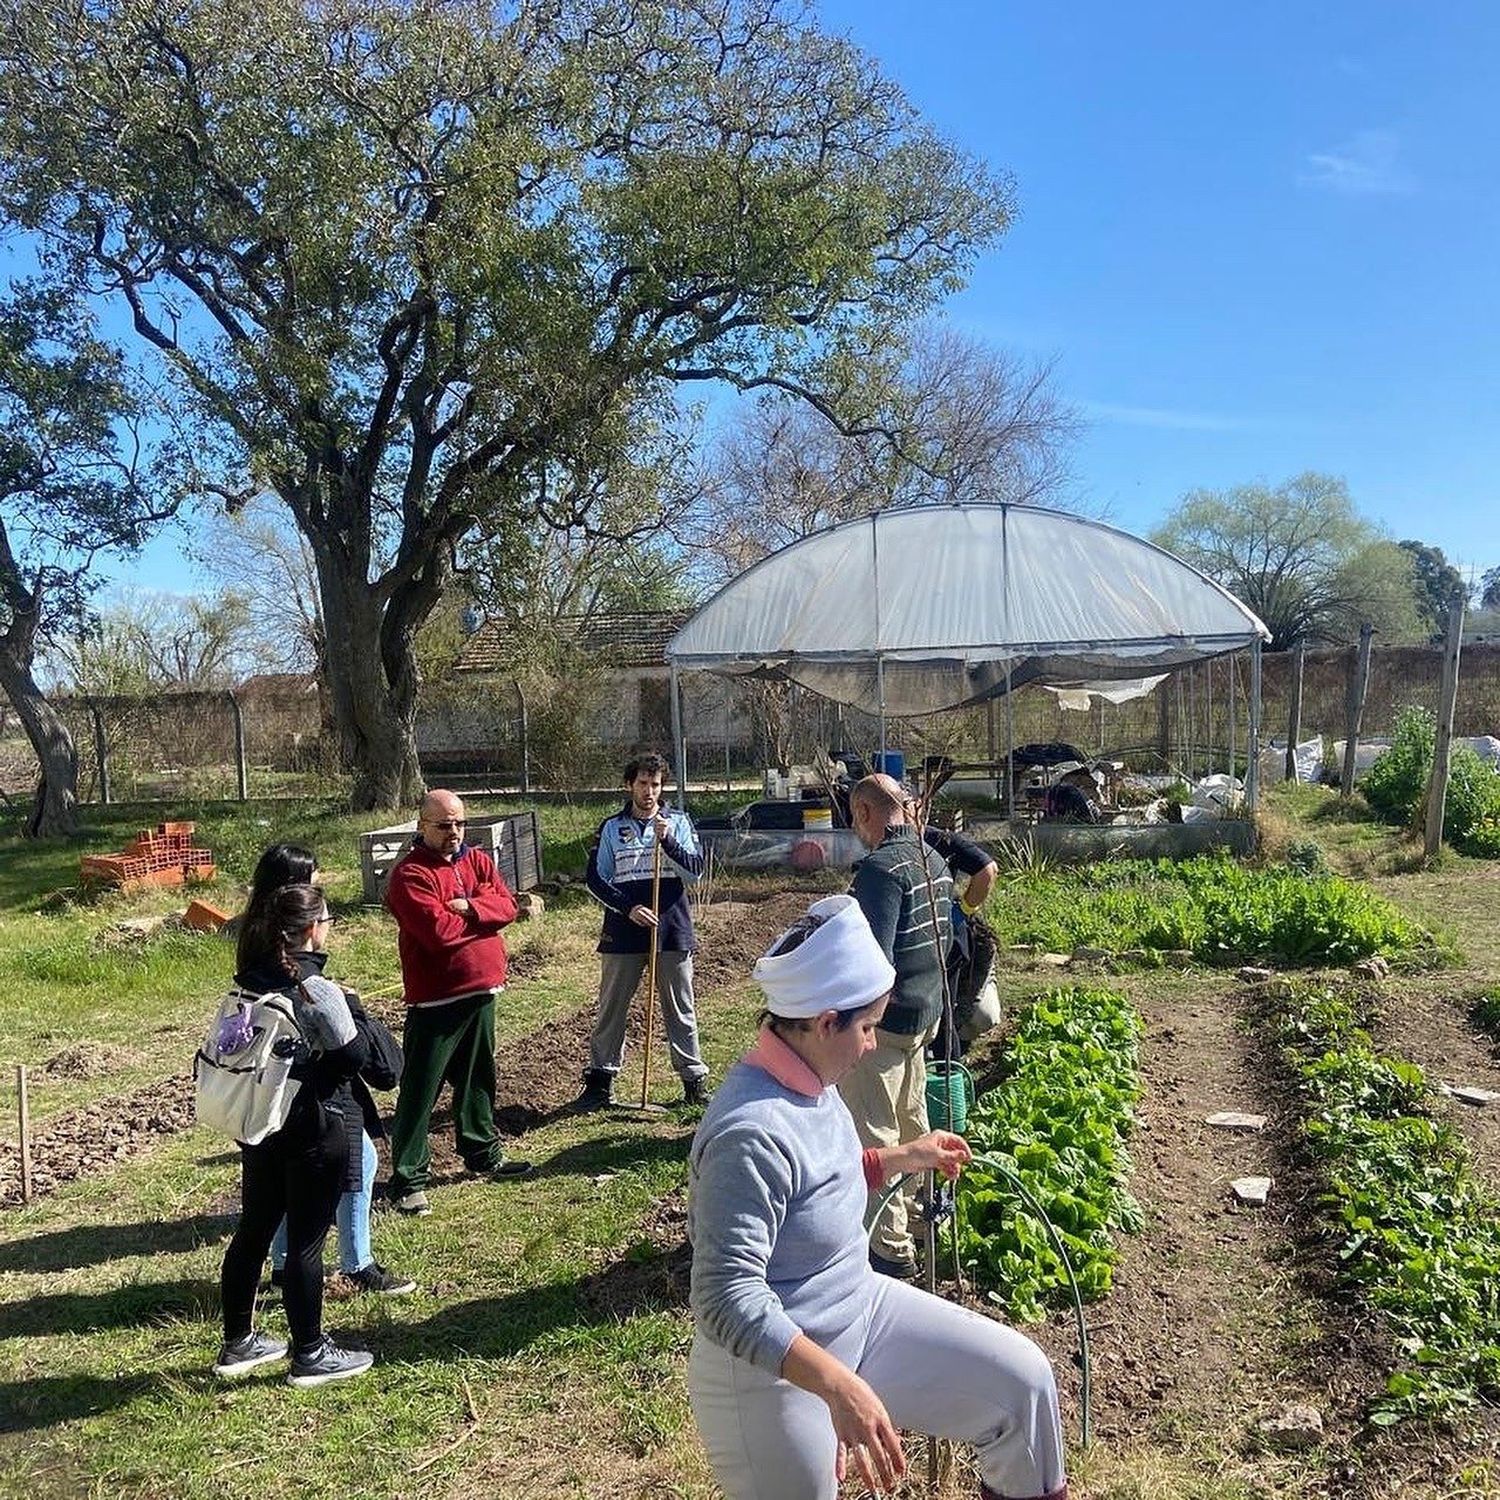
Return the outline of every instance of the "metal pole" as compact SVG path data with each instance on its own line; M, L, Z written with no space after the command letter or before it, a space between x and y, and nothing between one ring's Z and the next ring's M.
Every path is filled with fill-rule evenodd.
M529 794L530 790L528 705L519 680L515 678L514 683L520 711L520 790L523 795Z
M887 747L887 726L884 681L884 660L878 653L876 657L877 690L879 717L879 748L881 759L881 769L884 770L885 754Z
M1012 680L1011 663L1007 659L1006 672L1006 693L1005 697L1007 746L1006 765L1006 805L1007 823L1013 822L1015 818L1014 794L1015 790L1014 765L1014 719L1012 697Z
M242 804L248 801L248 774L244 725L242 709L233 691L226 692L233 718L237 780L237 800Z
M673 662L670 669L671 716L679 807L686 812L688 804L686 767L686 743L683 732L680 679L678 666Z
M723 687L724 765L726 794L731 791L731 751L730 746L731 722L730 682L727 677L722 679Z
M1262 643L1258 637L1252 642L1251 671L1251 689L1249 711L1249 737L1246 784L1246 798L1248 810L1253 814L1258 807L1259 793L1259 739L1261 716L1262 654Z
M1235 778L1237 759L1237 681L1236 657L1232 655L1228 659L1229 704L1228 709L1229 773L1231 781Z

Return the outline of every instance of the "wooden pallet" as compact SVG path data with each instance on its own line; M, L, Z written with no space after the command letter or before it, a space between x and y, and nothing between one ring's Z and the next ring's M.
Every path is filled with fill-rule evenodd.
M490 853L505 884L515 893L532 889L543 880L542 842L536 811L524 810L507 815L469 818L465 830L466 842ZM370 905L380 905L391 869L411 845L416 835L416 821L412 820L359 835L359 852L364 902Z

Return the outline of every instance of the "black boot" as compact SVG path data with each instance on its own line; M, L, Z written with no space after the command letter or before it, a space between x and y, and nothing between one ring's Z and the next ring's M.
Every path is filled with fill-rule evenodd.
M593 1111L610 1107L614 1104L613 1086L614 1076L611 1072L601 1069L587 1069L583 1075L584 1088L572 1107L579 1111Z

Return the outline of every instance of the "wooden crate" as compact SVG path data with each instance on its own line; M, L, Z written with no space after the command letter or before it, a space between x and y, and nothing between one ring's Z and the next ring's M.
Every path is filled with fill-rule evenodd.
M542 846L538 817L533 809L510 814L469 818L465 830L466 842L489 853L506 885L515 893L532 889L543 880ZM364 902L370 905L380 905L390 871L416 837L416 821L410 821L361 834L358 839Z

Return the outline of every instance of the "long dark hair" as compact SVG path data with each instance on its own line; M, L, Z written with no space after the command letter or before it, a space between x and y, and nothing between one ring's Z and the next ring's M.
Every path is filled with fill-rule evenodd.
M288 885L310 883L317 867L315 854L303 846L284 842L271 845L261 855L254 872L247 908L247 915L266 903L277 890Z
M324 894L318 887L305 883L283 885L263 901L258 910L247 912L238 937L236 958L238 971L251 972L279 966L291 979L297 979L299 970L293 955L300 950L303 936L326 909Z

